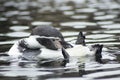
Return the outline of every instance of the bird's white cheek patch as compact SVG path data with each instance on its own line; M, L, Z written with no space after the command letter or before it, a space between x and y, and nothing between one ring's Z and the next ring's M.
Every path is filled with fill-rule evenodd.
M61 49L62 47L61 43L58 41L56 40L53 42L56 48Z

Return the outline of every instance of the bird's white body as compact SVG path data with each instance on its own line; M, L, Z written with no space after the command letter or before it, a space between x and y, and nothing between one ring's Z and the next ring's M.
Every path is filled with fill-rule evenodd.
M70 56L70 63L67 64L68 66L72 64L73 65L79 65L87 62L94 61L95 61L95 51L91 51L87 46L79 45L75 45L73 46L75 47L71 48L66 49L66 50Z
M70 56L82 56L93 55L94 53L95 52L91 51L90 50L88 47L80 45L76 45L74 46L72 47L74 48L70 48L66 49L66 50Z
M62 58L63 60L63 57L61 49L57 50L52 50L44 48L42 49L40 50L42 50L41 54L40 54L36 57L39 59L57 59Z

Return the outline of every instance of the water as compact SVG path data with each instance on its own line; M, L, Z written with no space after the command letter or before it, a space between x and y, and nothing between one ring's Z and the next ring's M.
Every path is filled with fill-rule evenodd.
M7 66L7 65L3 66L2 64L0 67L0 80L69 80L74 80L72 79L79 80L119 80L120 78L120 35L120 1L118 0L43 0L0 0L0 52L3 53L8 51L13 44L15 42L22 38L28 37L30 35L31 29L38 25L51 25L60 30L65 38L65 40L71 42L69 43L74 43L79 31L83 31L86 36L86 41L87 45L99 43L104 45L103 52L102 51L104 64L90 63L86 63L84 71L78 71L78 67L77 66L73 66L56 68L47 68L43 67L41 68L33 67L35 66L34 62L29 64L29 62L26 62L27 65L17 66L16 64Z

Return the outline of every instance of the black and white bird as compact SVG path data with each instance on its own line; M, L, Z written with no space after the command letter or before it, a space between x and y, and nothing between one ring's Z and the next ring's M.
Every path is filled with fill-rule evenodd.
M102 45L92 45L91 48L88 47L84 45L79 44L77 45L73 45L73 47L71 48L64 49L61 44L60 41L61 41L60 38L56 37L51 37L39 36L33 35L35 36L31 36L28 38L23 39L14 44L10 50L9 50L8 54L15 60L22 60L20 59L24 60L33 61L39 61L37 62L41 65L48 65L48 63L52 65L54 65L58 63L59 65L64 66L68 63L73 62L73 58L77 60L77 62L83 62L87 60L91 60L96 61L101 63L102 62L101 59L101 55Z
M69 63L69 56L68 54L62 46L60 42L58 41L61 41L60 38L56 37L48 37L35 35L24 39L22 39L14 44L8 52L9 56L14 60L18 61L21 60L34 61L38 61L39 63L39 64L43 65L47 63L52 63L53 65L53 61L54 63L59 62L59 65L64 66L68 61Z
M75 44L73 45L72 45L64 40L64 38L60 32L56 29L54 27L44 26L40 27L40 26L33 29L31 35L27 38L22 39L15 43L8 52L8 55L13 58L12 59L17 61L22 60L35 61L39 62L37 63L44 66L48 66L49 63L51 66L55 65L64 66L68 63L74 62L74 60L77 60L77 62L83 62L87 60L91 60L96 61L100 63L102 63L102 59L101 61L102 56L101 54L103 45L95 44L96 45L91 45L91 48L87 47L85 43L85 37L81 31L78 36Z

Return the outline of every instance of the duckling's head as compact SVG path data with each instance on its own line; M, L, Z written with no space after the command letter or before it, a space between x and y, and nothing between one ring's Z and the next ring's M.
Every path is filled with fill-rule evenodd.
M20 41L19 44L20 46L26 48L31 49L35 49L46 48L54 50L56 50L62 47L59 41L61 40L57 37L48 37L42 36L32 35L34 36L30 36L29 38L26 38Z
M35 35L49 37L57 37L61 39L60 43L61 43L64 48L69 48L73 46L71 45L65 41L63 36L60 32L60 31L55 28L51 26L45 25L41 25L39 26L38 26L33 29L32 30L31 35Z

